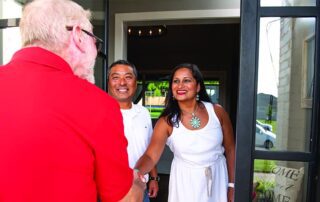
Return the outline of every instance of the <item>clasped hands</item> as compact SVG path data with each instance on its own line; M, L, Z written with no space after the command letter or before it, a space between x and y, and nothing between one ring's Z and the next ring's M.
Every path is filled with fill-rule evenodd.
M125 199L128 199L123 201L125 202L142 202L144 197L144 192L146 188L146 184L147 180L144 177L137 169L133 170L133 181L132 186L130 190L127 198Z
M146 182L147 182L143 175L137 170L133 170L133 182L131 188L125 197L121 200L118 202L143 202L144 192L146 188Z
M133 184L137 186L143 190L143 192L146 188L146 186L147 180L146 180L144 175L139 172L139 170L135 169L134 170L134 177Z

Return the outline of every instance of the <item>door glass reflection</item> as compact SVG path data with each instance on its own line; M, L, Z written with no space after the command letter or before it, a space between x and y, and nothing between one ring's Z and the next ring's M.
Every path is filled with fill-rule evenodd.
M252 201L256 202L260 201L267 202L289 201L302 202L306 201L306 188L308 172L308 168L307 163L282 161L265 160L258 159L254 161L254 171L253 194L253 199Z
M255 139L256 149L263 150L309 151L310 135L313 89L315 42L314 38L315 28L315 18L290 18L268 17L260 19L259 58L258 69L257 102L255 132L256 132Z

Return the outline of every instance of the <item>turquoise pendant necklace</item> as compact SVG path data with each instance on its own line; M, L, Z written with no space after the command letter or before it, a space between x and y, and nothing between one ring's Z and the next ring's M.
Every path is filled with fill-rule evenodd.
M201 121L199 117L195 116L194 112L193 114L192 112L192 117L190 121L191 126L195 129L199 128L201 124Z
M197 104L195 109L194 112L190 113L190 112L185 112L188 113L192 115L192 117L189 122L191 126L191 127L195 129L200 128L201 124L201 122L200 118L195 115L195 111L196 112L198 108L198 104ZM184 113L185 111L183 109Z

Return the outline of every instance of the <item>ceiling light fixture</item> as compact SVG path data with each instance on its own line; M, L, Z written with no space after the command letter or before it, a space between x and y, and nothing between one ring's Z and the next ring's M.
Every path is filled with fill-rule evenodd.
M150 26L129 26L127 30L128 32L128 37L156 37L163 36L166 32L167 31L166 26L162 25L152 25Z

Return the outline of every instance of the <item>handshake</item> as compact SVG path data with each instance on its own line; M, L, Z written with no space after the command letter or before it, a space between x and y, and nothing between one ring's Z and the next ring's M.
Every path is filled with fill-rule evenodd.
M133 183L131 188L125 197L125 198L122 199L121 202L142 202L144 197L144 192L146 188L146 185L147 181L144 176L144 175L139 172L139 170L135 169L133 170L134 174L133 179Z

